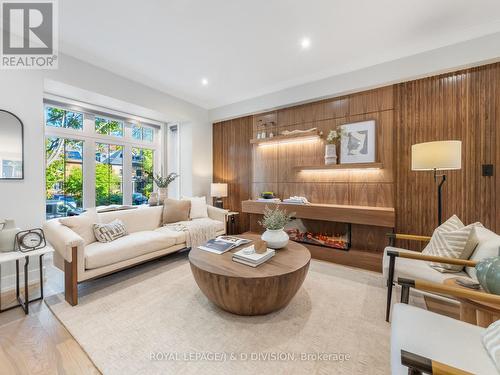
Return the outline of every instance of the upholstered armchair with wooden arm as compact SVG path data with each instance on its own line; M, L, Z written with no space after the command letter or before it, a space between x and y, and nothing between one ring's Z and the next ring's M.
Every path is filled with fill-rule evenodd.
M482 340L485 328L480 327L441 315L416 307L407 305L410 288L429 293L437 293L457 298L464 297L476 300L500 305L500 296L486 293L422 280L398 279L398 283L402 286L402 303L394 305L391 333L391 362L392 374L459 374L497 374L496 366L483 345Z
M421 252L398 248L394 246L396 240L406 240L422 242L424 243L429 241L431 237L423 236L389 233L390 245L385 248L383 259L383 273L387 283L387 293L386 320L389 321L394 280L400 277L414 279L419 279L442 284L446 279L454 277L463 277L475 279L475 265L482 259L492 256L497 256L500 245L500 236L492 232L485 228L479 228L477 233L479 242L474 252L469 260L458 259L439 257L422 254ZM461 265L465 267L464 271L458 272L450 272L442 273L429 266L428 262L435 262L456 265ZM438 294L433 292L423 294Z

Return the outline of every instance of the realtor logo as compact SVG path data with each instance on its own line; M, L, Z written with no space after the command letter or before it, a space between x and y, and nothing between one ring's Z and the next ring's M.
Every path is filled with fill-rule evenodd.
M58 60L57 55L57 7L55 0L35 0L27 1L2 0L1 5L1 17L2 41L0 65L4 69L56 69Z

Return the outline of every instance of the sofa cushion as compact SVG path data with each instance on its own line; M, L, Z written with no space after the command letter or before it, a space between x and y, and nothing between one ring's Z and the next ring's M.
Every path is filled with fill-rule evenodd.
M189 214L191 205L190 201L183 200L169 199L168 198L163 201L162 225L173 223L181 221L189 220Z
M208 206L206 202L206 197L204 196L202 197L182 197L182 200L187 200L191 202L189 217L191 219L203 218L207 218L208 216Z
M483 338L483 344L488 353L495 364L500 374L500 320L497 320L488 326L484 333Z
M174 239L176 245L185 243L186 241L186 233L183 231L176 231L166 227L162 227L155 229L155 232L158 232L163 234L169 237Z
M395 266L394 281L399 277L414 279L421 279L438 283L443 283L444 280L453 277L467 277L466 272L448 273L442 273L429 266L427 262L425 261L411 259L396 257ZM387 251L395 251L412 253L414 251L391 247L386 247L384 251L383 260L383 275L387 280L389 265L389 258L387 255Z
M412 306L403 304L395 304L391 326L391 366L393 375L408 374L408 369L401 365L401 350L405 350L475 374L496 374L496 367L482 344L482 335L485 330L480 327L466 323Z
M99 223L99 218L97 213L95 209L90 209L82 214L78 216L74 216L61 218L59 220L60 223L69 228L79 235L83 240L85 246L92 243L96 241L96 238L94 233L93 226L95 223Z
M175 245L175 239L159 232L151 231L141 231L132 233L124 237L119 238L114 241L105 243L95 242L85 247L84 251L85 259L85 269L91 269L98 268L130 259L152 252L168 248Z
M477 244L477 241L473 241L473 237L471 234L474 228L483 225L478 222L453 230L435 230L429 243L423 252L423 254L448 258L461 259L465 260L469 258L473 252ZM460 265L452 265L444 263L430 262L430 266L441 272L457 272L463 270L464 267Z
M128 210L123 210L101 213L99 214L100 222L105 223L109 223L119 218L125 225L129 233L144 231L152 231L160 226L161 222L162 206L156 206L150 207L146 206Z
M100 223L94 224L93 229L94 227L94 233L97 240L102 243L110 242L115 240L128 234L127 230L123 222L118 219L116 219L110 223L104 224Z
M475 236L478 243L473 253L470 258L470 260L479 261L485 258L490 257L499 256L500 248L500 236L497 234L483 227L479 227L474 229L472 236ZM466 271L469 276L477 280L476 275L476 271L474 267L466 267Z

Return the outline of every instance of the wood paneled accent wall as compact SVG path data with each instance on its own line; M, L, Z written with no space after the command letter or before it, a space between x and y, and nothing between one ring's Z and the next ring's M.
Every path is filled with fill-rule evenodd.
M213 125L213 182L228 183L228 197L223 199L224 207L239 212L241 211L241 201L248 199L250 195L251 173L251 154L252 150L249 140L252 136L252 128L253 120L252 116L248 116L232 120L217 123ZM242 232L247 231L249 227L248 215L239 215L237 231Z
M443 191L443 219L455 214L466 224L477 221L500 234L500 64L496 63L452 73L404 83L396 85L396 152L397 158L395 198L396 202L397 230L401 232L430 235L437 224L437 210L436 187L431 172L411 172L411 144L437 140L457 139L462 141L462 170L446 171L447 179ZM482 164L493 164L495 169L492 177L482 176ZM399 245L410 247L406 242Z
M316 170L300 171L295 168L299 166L324 166L324 140L312 142L288 143L273 145L259 145L253 147L252 164L252 198L258 197L262 191L273 191L281 198L287 198L292 195L306 196L311 202L320 203L394 207L393 192L394 179L393 174L393 118L393 87L387 87L375 90L279 110L271 113L254 116L253 133L255 139L260 123L265 122L277 124L264 130L269 134L272 128L275 135L285 130L318 128L326 136L330 130L334 129L339 125L367 120L375 120L377 136L377 160L385 164L382 170L350 170L320 171Z
M500 64L497 63L340 97L286 108L275 111L214 124L214 181L230 182L230 196L225 205L237 211L242 200L254 198L262 191L271 190L283 198L293 195L305 195L311 202L396 207L397 232L430 235L436 224L436 188L431 172L411 172L410 167L411 144L435 140L460 139L463 143L463 165L461 171L447 171L448 179L444 188L444 217L455 213L466 223L477 221L500 233L500 180L498 168L500 163ZM266 146L251 146L248 139L255 138L258 124L267 123L277 131L317 127L325 133L338 125L372 119L377 122L377 161L385 165L382 170L336 171L298 171L293 168L300 165L320 165L324 163L324 145L320 142ZM383 247L383 234L364 229L364 242L371 244L365 247L370 250L381 251ZM494 177L482 177L481 164L495 164ZM240 230L248 230L249 221L243 217Z

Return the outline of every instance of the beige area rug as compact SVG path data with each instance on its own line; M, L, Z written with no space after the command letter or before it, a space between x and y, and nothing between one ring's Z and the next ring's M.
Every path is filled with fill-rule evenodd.
M65 302L62 295L55 295L45 299L50 308L88 354L97 367L105 374L377 374L390 374L390 325L384 320L385 290L381 274L344 267L329 263L312 260L309 272L302 287L288 306L279 312L257 317L240 317L223 311L210 303L198 288L192 276L186 254L176 254L155 262L84 284L81 288L79 306L72 307Z

